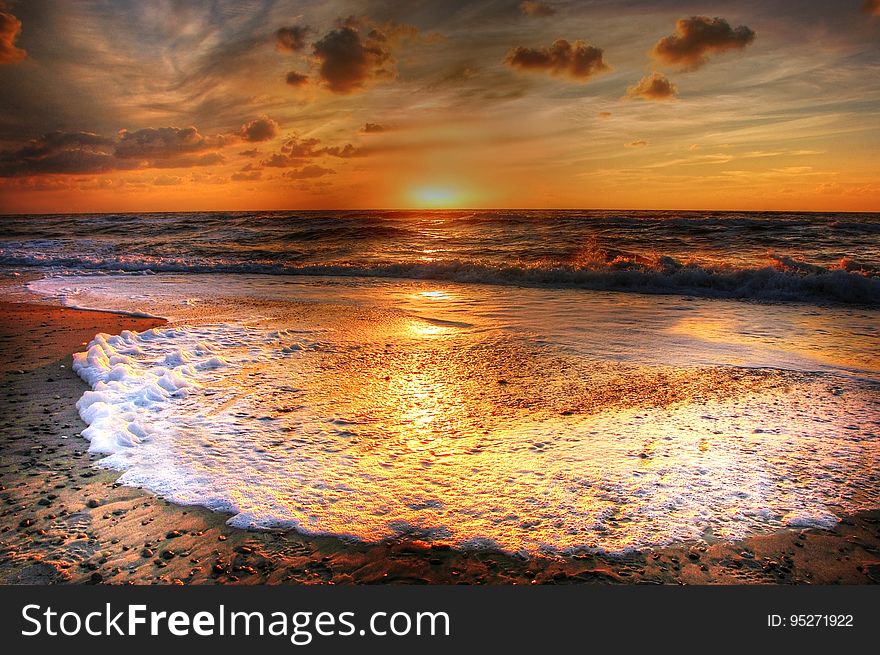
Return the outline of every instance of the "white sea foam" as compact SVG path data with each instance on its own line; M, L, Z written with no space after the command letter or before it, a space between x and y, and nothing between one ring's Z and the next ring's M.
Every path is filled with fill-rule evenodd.
M492 383L488 399L456 385L499 361L516 361L524 344L514 337L474 338L467 327L426 325L427 332L399 338L389 350L387 328L375 340L346 338L347 315L340 313L335 336L304 329L257 328L237 323L164 327L137 334L99 335L74 360L74 369L91 387L78 403L92 451L109 455L100 464L122 471L121 482L145 488L180 504L197 504L232 514L230 525L245 528L281 527L374 540L405 532L469 547L499 547L512 552L561 551L592 548L618 552L678 540L699 540L708 532L726 540L784 527L829 527L837 520L836 512L857 509L866 501L876 501L880 417L866 392L849 386L843 394L830 393L828 380L799 381L786 389L784 404L774 390L654 408L613 408L594 414L567 416L505 406L506 386ZM539 360L516 372L537 397L552 393L538 384L554 382L550 364ZM405 317L384 328L411 325Z

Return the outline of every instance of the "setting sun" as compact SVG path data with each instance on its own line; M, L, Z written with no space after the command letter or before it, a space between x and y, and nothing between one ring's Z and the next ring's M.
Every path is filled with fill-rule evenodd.
M413 206L423 208L447 209L464 207L467 206L465 195L459 190L454 187L448 186L424 186L413 189L409 194L412 200Z

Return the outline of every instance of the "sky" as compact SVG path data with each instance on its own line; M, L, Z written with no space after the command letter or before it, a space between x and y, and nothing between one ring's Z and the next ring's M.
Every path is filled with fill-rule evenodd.
M0 0L0 213L464 207L880 211L880 0L767 0L711 2L620 0L349 1L219 0L210 1Z

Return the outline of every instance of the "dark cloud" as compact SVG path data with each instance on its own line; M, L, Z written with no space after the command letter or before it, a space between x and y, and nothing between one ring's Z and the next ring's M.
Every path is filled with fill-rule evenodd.
M656 72L652 74L644 77L635 85L628 88L626 96L632 98L641 98L649 100L671 100L675 98L677 91L676 87L665 75Z
M266 116L261 116L241 126L239 133L240 137L245 141L252 142L258 142L270 140L277 135L279 126L277 122Z
M285 173L285 177L298 180L305 179L312 179L335 173L334 170L316 165L309 165L297 170L290 171Z
M734 28L723 18L711 18L704 16L694 16L677 21L676 34L665 37L658 41L652 52L653 56L662 62L692 70L706 64L708 53L720 53L730 50L742 50L754 40L755 34L749 27L742 25Z
M319 148L320 140L316 138L301 139L297 136L292 136L285 140L280 149L280 152L272 154L268 159L262 161L261 165L267 167L275 167L282 168L298 166L313 158L321 156L323 154L321 149Z
M360 128L359 132L363 134L369 134L386 132L392 129L390 126L376 123L372 123L368 122L364 126Z
M282 27L276 33L276 49L283 52L290 52L292 53L301 51L305 48L307 41L307 37L311 29L306 26L294 25L296 26Z
M281 152L290 156L297 157L314 157L321 155L321 149L317 148L320 143L320 139L312 138L302 139L296 136L292 136L283 143L281 148Z
M223 137L208 138L201 135L195 127L183 128L168 127L164 128L148 128L135 131L121 130L116 140L88 132L52 132L30 141L18 149L0 152L0 177L13 177L43 174L84 174L143 168L179 168L205 166L221 163L225 160L219 152L212 152L225 144Z
M612 112L608 111L599 111L598 114L599 118L605 119L609 118L613 115Z
M176 176L160 175L153 180L153 185L160 186L174 186L182 184L184 181L182 177Z
M151 160L144 163L144 167L165 169L170 168L187 168L209 166L225 163L226 159L222 154L215 152L211 152L200 155L190 156L180 156L171 158Z
M603 60L603 50L577 39L573 45L564 39L558 39L549 48L545 47L536 49L523 47L518 47L510 51L503 62L516 69L543 71L556 75L566 75L581 81L585 81L597 74L609 69Z
M20 149L0 152L0 177L14 177L41 174L71 174L104 172L118 168L118 163L110 151L113 141L88 132L66 132L56 131L30 141Z
M336 146L323 148L322 150L323 154L341 158L346 158L358 156L360 153L359 149L349 143L342 147Z
M556 9L546 3L532 0L524 0L520 5L520 9L523 14L534 17L542 17L551 16L556 14Z
M442 73L440 77L426 86L427 90L432 90L448 86L458 86L471 80L480 75L481 69L474 61L467 61L455 65L451 68Z
M265 167L286 168L300 166L307 163L311 160L324 156L330 156L344 158L357 156L361 152L351 144L340 146L322 147L318 138L303 139L297 136L291 136L281 146L280 152L272 154L269 158L262 161L261 165Z
M235 181L255 181L260 179L263 174L259 171L242 171L231 174L231 179Z
M356 27L348 22L329 32L313 45L313 54L319 64L318 75L328 90L340 94L348 94L362 90L371 80L393 76L393 61L387 41L387 35L374 29L364 37Z
M289 71L286 76L286 83L294 87L299 87L307 85L309 81L309 77L307 75L299 73L295 71Z
M201 135L195 127L180 128L174 127L165 127L161 128L147 128L134 131L121 130L114 152L115 156L122 159L165 160L186 156L207 150L222 147L224 143L222 137L209 138Z
M0 64L10 64L18 62L22 60L26 57L26 51L14 45L14 43L21 31L22 23L16 17L9 13L2 11L3 7L0 3Z
M105 153L79 149L61 151L36 159L18 159L4 155L0 157L0 177L12 177L43 174L77 174L107 172L118 168L118 162L112 155Z
M40 158L63 150L74 149L95 149L113 144L113 140L98 135L91 132L64 132L57 130L30 141L17 152L18 156L25 158Z
M645 140L636 140L629 143L625 144L625 147L630 148L639 148L647 146L648 142Z
M246 157L252 157L256 156L261 153L258 149L254 148L255 149L250 149L241 151L240 150L239 155Z
M864 11L871 14L875 16L880 16L880 0L864 0L863 7Z
M278 168L286 168L300 165L305 161L304 158L295 157L281 153L274 153L267 159L261 161L261 165L265 167Z

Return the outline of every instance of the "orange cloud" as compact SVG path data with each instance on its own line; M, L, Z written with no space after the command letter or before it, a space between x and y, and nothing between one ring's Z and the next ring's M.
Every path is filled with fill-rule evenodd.
M9 64L16 63L22 60L26 57L26 51L14 45L14 43L21 31L22 24L21 21L11 14L0 11L0 64Z
M734 29L725 19L702 16L694 16L677 21L676 34L665 37L658 41L652 52L655 58L667 64L678 65L691 70L696 69L705 64L709 53L720 53L731 50L741 50L754 41L755 34L749 27L742 25Z
M386 132L393 128L389 127L391 126L376 123L372 123L368 122L358 131L362 134L366 134L379 133Z
M551 16L556 14L555 8L543 2L532 0L524 0L520 5L520 9L523 14L533 17L542 17Z
M875 16L880 16L880 0L865 0L863 4L863 10Z
M354 157L360 153L352 144L341 146L320 147L320 139L314 138L303 139L295 135L285 140L281 147L280 152L272 154L269 158L262 161L261 166L275 168L285 168L299 166L306 163L310 160L323 156L330 156L342 158Z
M630 98L641 98L649 100L672 100L676 96L677 90L676 86L663 74L656 72L648 76L643 77L637 84L628 88L626 96Z
M256 171L251 170L249 171L240 171L232 174L231 179L235 181L255 181L261 178L262 174L261 171L256 170Z
M578 39L573 45L564 39L558 39L549 47L535 48L517 47L510 51L503 62L510 66L522 70L544 71L554 75L565 75L580 81L586 81L595 75L609 69L603 60L603 50Z
M287 178L300 180L301 179L311 179L335 173L334 170L316 165L309 165L297 170L289 171L284 174Z

